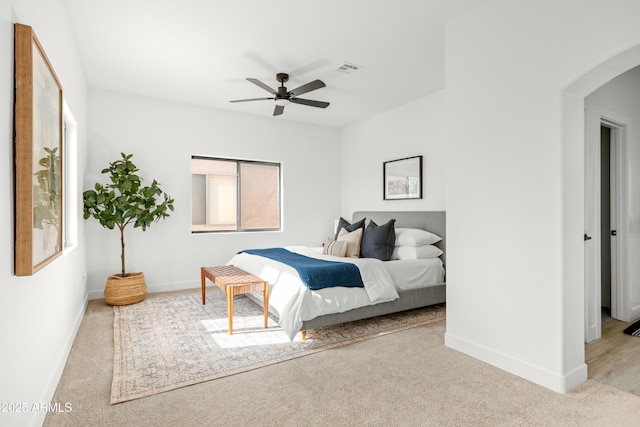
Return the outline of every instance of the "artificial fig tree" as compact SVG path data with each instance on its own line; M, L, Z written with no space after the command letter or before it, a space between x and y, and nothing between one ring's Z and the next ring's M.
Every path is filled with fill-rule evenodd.
M117 227L120 231L121 247L121 276L125 278L125 252L124 229L132 223L134 228L141 227L144 232L152 223L168 217L170 211L174 210L174 200L161 189L155 178L149 186L142 186L142 178L136 174L139 170L131 160L134 155L121 153L122 158L110 163L108 168L104 169L100 172L109 174L110 183L104 184L96 183L93 189L84 191L83 195L84 207L84 219L92 217L98 220L103 227L110 229Z

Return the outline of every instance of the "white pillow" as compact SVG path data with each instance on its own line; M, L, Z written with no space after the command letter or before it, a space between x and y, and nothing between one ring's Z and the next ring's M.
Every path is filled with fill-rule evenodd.
M443 254L443 251L439 248L433 245L423 245L421 246L399 246L395 247L393 252L392 259L398 260L419 259L425 259L436 258Z
M395 228L396 238L395 246L415 246L431 245L442 240L440 236L425 230L410 228Z

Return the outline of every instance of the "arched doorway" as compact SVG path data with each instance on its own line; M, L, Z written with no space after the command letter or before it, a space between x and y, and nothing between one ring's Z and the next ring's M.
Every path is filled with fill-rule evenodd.
M640 45L614 57L587 73L565 90L563 110L564 114L563 175L564 210L563 244L564 270L563 274L564 334L564 349L568 359L584 355L584 343L587 336L588 321L593 322L588 316L593 308L593 296L585 286L588 272L585 274L585 266L594 261L584 247L590 243L583 241L582 236L587 233L585 218L585 98L601 86L625 72L640 65Z

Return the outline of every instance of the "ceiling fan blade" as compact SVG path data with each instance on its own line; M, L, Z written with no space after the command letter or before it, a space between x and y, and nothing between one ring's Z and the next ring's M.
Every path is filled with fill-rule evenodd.
M292 97L291 99L290 97L290 102L309 106L321 108L325 108L329 106L330 104L329 102L319 101Z
M232 103L241 102L253 101L264 100L273 100L276 98L271 97L268 97L264 98L255 98L249 99L233 100L229 101Z
M308 83L290 91L288 92L292 96L297 96L326 86L325 83L320 80L315 80L309 83Z
M274 111L273 116L275 116L282 115L284 110L284 106L276 105Z
M274 95L276 95L277 92L273 89L267 85L256 79L251 78L247 78L247 80L262 88L270 93Z

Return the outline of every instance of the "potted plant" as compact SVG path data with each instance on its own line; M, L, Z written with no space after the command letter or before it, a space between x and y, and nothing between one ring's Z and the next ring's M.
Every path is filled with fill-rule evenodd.
M135 173L139 170L131 160L133 155L121 153L122 158L110 163L108 168L103 169L102 173L109 173L110 183L104 185L99 183L95 184L94 189L84 191L83 195L84 207L84 219L92 217L98 220L102 226L108 229L118 228L120 232L121 248L121 273L109 276L107 282L104 293L104 299L107 304L114 305L124 305L137 303L145 299L147 288L143 273L126 273L125 266L125 250L124 231L127 226L132 224L134 228L141 227L144 232L151 224L169 216L169 210L173 211L174 200L160 188L158 182L154 179L150 186L141 186L142 178Z

